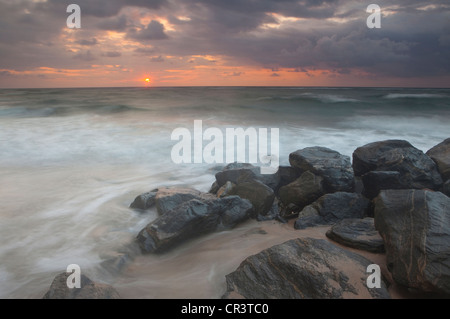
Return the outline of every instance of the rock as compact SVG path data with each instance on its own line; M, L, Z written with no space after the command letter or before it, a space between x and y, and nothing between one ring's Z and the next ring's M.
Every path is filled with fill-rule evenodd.
M274 246L244 260L236 270L226 276L227 290L223 297L228 298L269 299L327 299L350 298L390 298L389 294L383 281L380 288L368 289L366 283L368 275L366 271L368 265L373 264L369 260L359 255L340 248L328 241L319 239L299 238Z
M426 154L437 164L439 172L444 180L450 179L450 138L446 139L446 140L429 150Z
M72 274L64 272L56 276L53 281L48 291L44 296L43 299L119 299L120 297L118 293L112 286L104 284L97 283L92 281L85 275L81 274L81 288L71 288L73 289L67 287L67 279Z
M155 189L149 192L145 193L144 193L136 197L132 204L131 203L130 208L137 209L145 210L151 208L155 203L155 199L158 189Z
M443 186L443 193L450 197L450 179L446 181Z
M354 192L360 194L362 194L364 191L364 186L362 180L362 178L360 177L356 177L355 175L355 187Z
M297 168L302 172L309 171L324 178L324 185L328 193L341 191L346 192L352 192L354 189L354 176L350 158L330 149L323 147L308 147L290 154L289 159L291 166Z
M286 220L298 217L300 208L294 204L290 203L292 204L286 205L288 206L281 204L280 217Z
M331 225L341 220L351 218L363 218L367 216L370 202L366 198L359 194L354 193L336 192L338 193L326 194L310 205L306 206L299 214L299 216L294 225L296 229L302 229L313 226L324 225Z
M248 199L252 204L254 209L253 214L251 217L255 217L259 215L264 216L268 213L271 208L274 201L275 195L272 189L261 182L256 180L252 180L237 184L231 191L231 194L236 195L244 199Z
M240 181L256 180L260 181L265 184L273 190L277 189L279 182L279 176L277 173L273 174L260 174L260 168L247 163L231 163L226 166L223 170L215 175L217 183L220 187L224 185L227 181L229 181L235 184L239 184Z
M363 193L367 198L372 199L376 197L382 189L402 189L401 176L400 172L394 171L372 171L367 173L362 176L363 185L364 185Z
M297 169L293 167L289 166L280 166L278 170L279 182L278 189L293 182L301 176L301 172Z
M272 220L276 219L279 220L280 214L279 204L276 198L275 199L272 205L272 206L269 211L265 214L264 215L260 214L257 215L256 218L257 221L265 221ZM285 221L280 221L283 222Z
M373 218L368 217L363 219L345 219L332 226L330 230L326 234L327 237L345 246L358 249L376 253L384 253L384 243L382 238L379 234L375 227Z
M383 176L393 178L392 184L383 186L389 189L422 189L426 188L438 190L442 184L442 179L433 160L429 157L406 141L398 140L387 140L373 143L357 148L353 154L353 168L356 176L362 176L372 171L391 171L401 173L398 179L393 176ZM366 187L373 190L373 185ZM387 189L379 186L380 189Z
M179 205L192 199L197 199L199 200L215 198L215 196L211 194L203 193L195 189L187 188L173 187L175 188L160 188L156 194L155 199L156 206L158 214L161 215L165 214L167 212L172 210Z
M383 190L375 200L375 226L384 240L387 258L387 266L394 280L401 285L416 289L420 291L450 294L450 198L439 192L423 190Z
M249 217L252 213L253 207L249 201L236 196L227 196L229 197L207 199L202 200L194 199L183 203L170 211L165 213L142 229L137 237L138 242L143 252L152 253L162 252L193 237L208 233L232 228Z
M286 207L292 204L296 206L291 208L292 210L298 212L302 210L306 206L310 204L316 200L320 197L326 193L323 186L323 178L314 174L309 171L306 171L297 179L293 182L287 185L280 188L279 192L279 196L281 201Z
M232 183L229 181L228 181L221 187L220 187L216 193L217 195L217 197L225 197L231 195L232 195L233 190L236 186L236 184Z
M216 194L220 188L219 183L218 185L217 181L213 181L215 182L211 185L209 192L209 193L214 194Z

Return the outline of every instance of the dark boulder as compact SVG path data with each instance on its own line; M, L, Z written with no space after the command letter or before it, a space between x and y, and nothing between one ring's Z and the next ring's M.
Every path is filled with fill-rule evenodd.
M367 268L372 262L361 256L343 249L325 240L307 238L303 239L299 238L274 246L244 260L236 271L226 276L227 290L223 297L228 298L269 299L330 299L353 298L390 298L389 294L383 281L380 288L369 289L366 284L367 276Z
M137 237L138 242L143 252L152 253L162 252L193 237L212 232L230 229L246 219L252 214L253 206L249 201L236 196L229 196L222 198L216 198L204 200L193 199L183 203L170 211L167 212L149 224L145 228L141 230Z
M149 192L145 193L144 193L136 197L134 201L131 203L130 208L137 209L145 210L150 208L155 204L155 200L158 189L155 189Z
M81 288L68 288L67 283L67 279L72 274L64 272L56 276L53 281L49 289L45 295L44 295L43 299L119 299L120 297L118 293L112 286L104 284L94 282L85 275L81 274Z
M250 201L254 208L252 217L257 217L258 215L265 216L269 211L272 207L274 201L275 195L273 190L269 187L261 182L257 180L251 180L240 183L236 185L230 190L230 194L237 195L242 198Z
M364 187L362 192L367 198L372 199L376 197L382 189L400 189L405 188L401 181L401 176L400 172L394 171L370 171L362 176L362 180Z
M323 196L310 205L306 206L299 214L299 216L294 225L296 229L303 229L309 227L321 225L331 225L341 220L351 218L363 218L367 216L370 202L364 196L355 193L337 192L338 193L327 194Z
M278 170L279 182L278 189L293 182L300 177L302 172L300 170L290 166L280 166Z
M215 197L213 194L203 193L197 190L189 188L174 187L172 188L159 188L157 194L156 192L155 200L157 211L159 215L162 215L178 206L183 203L193 199L203 200L204 199L210 199Z
M375 177L388 184L387 178L391 183L390 185L376 186L381 189L422 189L427 188L437 190L442 186L442 179L433 160L421 151L411 145L409 142L400 140L388 140L379 142L371 143L356 149L353 154L353 168L356 176L362 176L372 171L391 171L400 173L398 179L396 176L380 175ZM368 189L373 190L375 185L363 185ZM373 181L373 175L369 180Z
M292 207L298 212L301 211L304 207L310 204L326 193L323 186L323 178L314 174L309 171L303 173L300 177L293 182L280 188L279 193L279 197L284 206L288 207L290 205L296 205Z
M272 205L272 206L268 212L263 215L262 214L258 214L256 217L256 220L259 221L278 220L283 223L285 222L280 216L280 209L279 204L277 200L277 198L276 197Z
M375 200L375 226L384 240L387 257L387 266L395 281L400 284L420 291L450 294L450 198L439 192L420 190L383 190Z
M358 249L376 253L384 253L384 243L382 238L379 234L375 227L373 218L368 217L363 219L345 219L333 225L329 231L327 231L326 236L331 239L345 246Z
M238 184L243 181L253 180L257 180L263 183L269 187L273 190L275 190L278 188L279 180L279 176L277 173L273 174L260 174L260 168L247 163L231 163L226 166L222 171L215 174L216 180L219 187L223 186L227 181L229 181L235 184Z
M149 192L138 195L130 206L130 208L145 210L150 208L156 204L157 211L159 215L161 215L168 211L169 211L181 204L192 199L198 199L200 200L204 199L213 198L214 196L210 194L201 192L197 190L189 188L179 187L162 187L164 188L155 189Z
M437 164L439 172L444 180L450 179L450 138L446 139L446 140L429 150L426 154Z
M338 152L324 147L308 147L290 154L289 159L291 166L297 168L302 172L309 171L324 178L324 185L328 193L329 192L337 192L341 191L346 192L353 192L355 184L352 166L349 157L342 155Z

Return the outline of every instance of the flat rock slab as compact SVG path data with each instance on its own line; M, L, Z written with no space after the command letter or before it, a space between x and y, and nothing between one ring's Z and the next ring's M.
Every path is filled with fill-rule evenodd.
M118 293L112 286L104 284L94 282L84 275L81 275L81 288L73 288L71 289L67 287L67 280L71 273L65 273L65 272L56 276L51 285L48 291L44 296L43 299L119 299L120 297Z
M391 298L382 279L381 288L368 289L367 284L367 268L372 262L358 254L343 249L326 240L305 238L299 238L274 246L244 260L236 271L226 276L227 290L223 297L228 298L267 299L314 299L377 298Z
M333 226L326 234L327 237L345 246L358 249L376 253L384 253L384 241L378 232L375 227L373 218L368 217L363 219L344 219Z

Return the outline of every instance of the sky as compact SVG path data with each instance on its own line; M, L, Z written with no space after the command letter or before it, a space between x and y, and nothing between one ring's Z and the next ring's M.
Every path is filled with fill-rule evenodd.
M450 0L423 1L413 0L382 1L378 0L358 1L352 0L134 0L0 0L0 88L65 87L198 86L351 86L450 87ZM67 6L72 3L78 4L81 10L81 28L68 28L67 23ZM365 11L371 2L381 7L381 28L368 28L367 19L371 14Z

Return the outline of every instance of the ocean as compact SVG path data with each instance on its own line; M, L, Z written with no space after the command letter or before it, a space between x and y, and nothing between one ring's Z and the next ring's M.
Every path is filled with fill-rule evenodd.
M177 142L171 139L172 132L179 127L194 131L194 120L202 120L203 128L218 128L225 132L226 128L279 128L279 160L282 165L288 164L288 153L309 146L325 146L350 156L357 147L376 141L390 139L405 139L424 152L450 136L450 89L254 87L198 87L162 88L146 87L140 88L21 89L1 89L0 95L0 298L42 298L56 274L63 272L69 264L78 264L91 279L113 284L125 298L219 298L225 289L224 276L235 269L245 257L259 249L261 242L281 242L286 226L268 222L274 231L262 239L258 230L263 225L251 220L233 231L210 235L191 241L165 255L137 256L121 273L113 274L104 266L106 261L121 254L145 225L156 217L156 212L140 213L127 208L137 195L160 186L188 186L207 192L214 180L214 175L224 164L216 163L174 164L170 152Z

